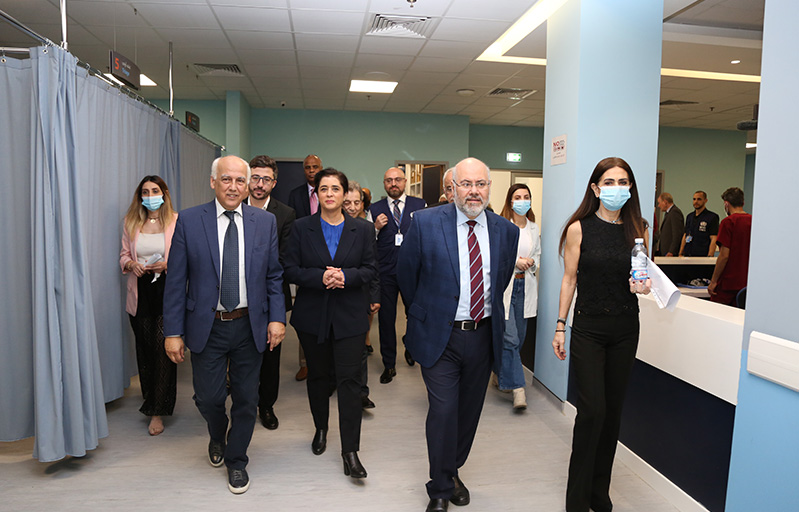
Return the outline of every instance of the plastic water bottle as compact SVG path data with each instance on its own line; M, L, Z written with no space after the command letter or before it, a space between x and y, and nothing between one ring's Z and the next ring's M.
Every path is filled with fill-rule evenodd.
M648 277L648 272L647 267L648 261L643 238L635 238L635 245L632 250L631 259L631 275L633 280L640 281L645 281Z

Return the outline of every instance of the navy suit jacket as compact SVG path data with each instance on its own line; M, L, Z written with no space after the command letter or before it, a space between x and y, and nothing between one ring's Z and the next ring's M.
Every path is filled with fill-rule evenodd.
M215 200L180 212L170 250L170 257L164 295L164 334L169 335L182 335L188 348L193 352L202 352L209 338L219 298L220 288L220 261ZM271 213L243 204L244 248L240 253L244 257L249 319L258 352L263 352L267 345L267 324L273 321L285 323L286 318L282 282L282 269L279 262L278 238L275 217Z
M371 223L345 215L344 225L335 255L332 259L321 228L320 213L296 220L289 240L285 262L285 274L288 281L298 286L297 293L290 321L297 331L318 334L321 342L325 340L332 326L335 338L341 339L366 333L369 328L368 315L370 298L363 289L377 277L377 271L374 250L374 227ZM345 287L327 290L321 281L327 266L341 268L345 278Z
M389 198L381 199L370 206L373 221L381 214L385 214L388 218L388 223L377 233L377 245L379 269L381 274L392 275L397 274L397 257L400 249L395 244L395 237L397 233L407 234L411 224L412 213L425 208L425 201L421 198L406 196L405 206L400 223L399 229L393 219L393 205L388 204Z
M424 367L429 368L437 362L447 346L453 327L460 295L460 271L456 219L456 205L449 204L416 212L410 228L399 251L398 267L398 286L409 305L405 343L413 358ZM513 275L517 252L519 231L511 222L491 212L486 211L490 250L491 311L494 358L498 361L501 355L504 325L504 313L503 294Z
M311 215L310 207L310 203L307 184L303 183L302 185L295 188L290 191L288 201L288 206L292 208L295 212L297 219Z

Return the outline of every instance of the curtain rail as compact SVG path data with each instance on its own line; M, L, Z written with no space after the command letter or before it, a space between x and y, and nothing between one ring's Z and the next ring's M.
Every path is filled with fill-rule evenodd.
M88 63L77 58L77 65L84 68L92 75L102 80L109 85L116 88L121 92L134 99L143 103L165 115L175 119L173 115L171 115L167 112L126 86L115 83L106 77L103 72L95 68ZM0 10L0 18L4 19L11 25L35 40L46 46L59 47L54 43L46 37L40 35L17 20L2 10ZM210 145L224 149L224 147L216 143L196 132L188 128L185 123L178 120L190 133L210 144ZM15 50L20 51L25 49L16 48Z

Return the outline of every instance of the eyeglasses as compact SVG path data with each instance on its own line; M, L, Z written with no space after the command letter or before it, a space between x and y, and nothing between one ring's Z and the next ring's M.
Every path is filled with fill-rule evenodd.
M384 179L384 183L388 185L389 185L393 183L400 184L406 181L406 178L402 177L398 178L388 178Z
M252 175L251 178L251 182L256 185L261 181L266 185L268 185L272 183L272 182L276 180L268 176L264 176Z
M460 188L470 189L474 187L478 190L484 190L488 186L490 182L483 180L475 182L467 181L461 181L460 183L453 181L454 184Z

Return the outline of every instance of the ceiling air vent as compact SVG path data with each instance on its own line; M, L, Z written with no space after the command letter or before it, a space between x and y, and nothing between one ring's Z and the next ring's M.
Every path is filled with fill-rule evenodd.
M660 106L674 106L689 105L698 104L698 102L696 101L669 100L668 100L665 100L660 102Z
M227 77L244 76L238 65L232 64L207 64L195 63L194 68L199 76L225 76Z
M365 34L368 35L417 38L427 38L432 31L432 26L433 18L426 16L413 16L389 15L375 14Z
M522 100L538 91L537 90L513 88L496 88L487 94L488 97L495 97L506 98L514 100Z

